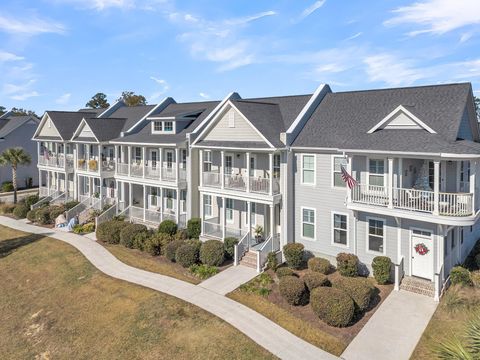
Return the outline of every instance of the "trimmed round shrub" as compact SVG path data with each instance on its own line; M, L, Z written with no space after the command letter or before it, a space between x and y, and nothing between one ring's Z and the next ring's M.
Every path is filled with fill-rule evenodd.
M41 225L45 225L51 223L50 212L50 208L48 207L41 207L43 208L39 208L36 212L36 215L35 222Z
M161 222L158 229L158 232L161 233L167 234L173 236L176 234L177 230L177 224L172 220L165 220Z
M50 206L50 219L53 223L59 215L64 214L65 210L64 206Z
M65 203L65 209L68 210L72 209L74 207L79 204L79 202L75 200L71 200L73 201L69 201Z
M25 201L24 201L26 206L30 209L31 205L32 205L38 202L39 200L39 196L37 195L30 195L26 197L25 196Z
M13 211L13 215L17 218L22 219L26 218L27 214L29 211L29 207L24 203L20 203L18 204L17 204Z
M149 231L143 231L145 232L140 232L135 235L134 237L133 244L133 248L143 251L144 251L145 245L148 240L152 235Z
M185 242L181 240L173 240L166 245L164 252L165 257L169 260L173 262L175 262L176 257L176 253L179 247L180 247L185 244Z
M279 291L282 296L289 304L297 306L298 305L305 305L308 301L308 293L304 281L294 276L285 276L280 278L279 285Z
M316 272L327 275L330 271L332 267L330 263L327 259L314 257L315 258L310 258L307 263L308 265L308 269L314 272Z
M372 284L368 279L359 277L355 278L347 277L340 277L332 281L332 287L342 290L350 296L354 302L357 311L361 312L367 309L374 294L375 287Z
M120 244L128 248L133 248L134 244L134 240L137 234L144 232L145 233L147 232L147 228L145 225L139 224L130 224L129 222L129 224L121 229L120 234Z
M377 256L373 259L372 264L373 273L375 280L376 278L377 283L382 285L388 283L390 279L391 265L391 261L389 257L385 256Z
M310 304L315 314L323 321L329 325L337 327L344 327L350 324L354 315L355 308L353 300L343 291L337 288L325 287L317 287L310 292Z
M359 261L357 256L353 254L345 253L339 253L336 258L337 262L337 269L341 275L349 277L354 277L358 276L358 267Z
M276 252L269 252L267 255L267 269L271 269L275 271L277 269L278 265L278 261Z
M224 244L225 258L230 259L232 259L234 256L234 248L237 243L238 245L239 240L237 238L233 237L227 237L226 239L225 237L223 244Z
M198 262L198 255L197 248L194 244L190 243L184 243L176 250L175 257L175 261L181 265L186 268L188 268Z
M220 266L224 261L224 246L222 242L217 240L208 240L201 245L200 252L200 260L203 264L211 266Z
M290 268L286 267L281 267L276 269L276 274L279 279L285 276L296 276L295 272Z
M144 244L144 250L148 253L153 256L159 256L161 253L162 249L162 245L164 242L164 237L169 237L169 235L163 234L155 234L147 239Z
M472 286L472 282L469 270L461 266L456 266L451 269L450 274L450 280L452 285Z
M97 240L112 244L119 244L120 240L120 233L123 228L130 224L124 221L116 220L111 220L103 223L99 224L96 230L96 234Z
M327 276L324 274L318 272L310 271L303 276L303 280L309 291L311 291L315 288L322 286L330 286L330 282Z
M197 258L199 258L200 254L200 250L203 243L203 242L197 239L190 239L185 241L188 244L190 244L194 246L196 250L197 254Z
M201 219L199 218L191 218L187 223L187 229L188 237L191 238L199 238L201 233Z
M188 234L186 230L184 229L179 229L174 236L174 239L177 240L187 240L188 238Z
M36 215L37 209L32 210L28 211L28 212L26 216L29 221L32 222L32 223L36 221Z
M283 250L284 255L286 260L287 266L293 269L298 269L302 266L303 262L304 254L304 245L299 243L292 243L284 245Z

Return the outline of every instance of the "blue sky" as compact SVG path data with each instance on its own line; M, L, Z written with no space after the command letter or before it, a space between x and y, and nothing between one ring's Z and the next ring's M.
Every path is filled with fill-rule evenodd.
M480 0L414 0L402 1L380 0L359 1L239 0L220 1L126 0L2 0L0 7L0 106L32 108L39 113L51 109L76 109L83 106L95 92L105 92L112 103L124 89L145 95L149 103L156 103L166 96L172 96L178 101L191 101L223 98L232 90L244 97L310 93L321 83L329 83L334 91L471 81L475 89L480 89Z

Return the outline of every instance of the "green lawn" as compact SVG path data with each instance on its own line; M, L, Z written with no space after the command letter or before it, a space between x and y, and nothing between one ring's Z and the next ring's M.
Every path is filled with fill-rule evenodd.
M93 267L77 250L57 240L24 233L0 226L0 347L3 359L32 359L36 358L65 359L170 359L174 358L185 359L269 359L274 357L231 326L212 315L194 306L173 297L105 276Z

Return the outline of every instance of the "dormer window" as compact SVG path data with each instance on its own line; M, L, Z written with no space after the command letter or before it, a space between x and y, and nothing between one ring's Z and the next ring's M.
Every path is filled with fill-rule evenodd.
M172 121L168 121L154 120L156 121L152 121L152 134L166 134L174 132L174 122Z
M164 123L164 131L167 132L172 132L173 130L173 122L169 121L168 121Z
M153 132L162 132L163 130L163 122L161 121L154 121L153 124Z

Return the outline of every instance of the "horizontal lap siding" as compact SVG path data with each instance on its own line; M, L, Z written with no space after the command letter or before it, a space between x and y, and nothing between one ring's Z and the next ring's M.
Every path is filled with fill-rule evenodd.
M258 133L243 117L234 110L230 109L223 115L204 138L204 140L225 141L226 139L232 141L257 141L264 142L263 138ZM229 127L229 112L234 111L234 127Z

